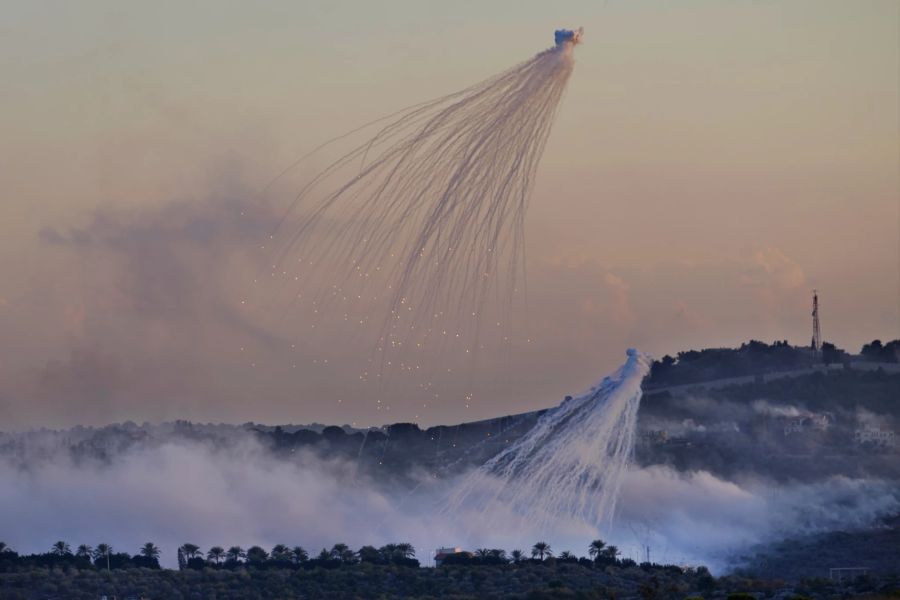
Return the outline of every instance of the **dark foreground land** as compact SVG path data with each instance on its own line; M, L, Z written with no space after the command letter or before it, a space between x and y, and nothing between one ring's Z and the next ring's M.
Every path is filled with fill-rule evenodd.
M495 598L664 599L700 598L730 600L823 598L900 598L900 582L896 579L859 579L847 585L821 579L813 579L790 585L778 580L762 580L733 576L716 579L703 569L683 571L677 567L652 566L604 567L550 560L545 562L486 566L447 566L432 568L361 564L333 569L239 569L167 570L140 568L114 570L43 568L0 573L0 598L7 600L53 599L94 600L103 597L157 599L245 599L332 598L337 599L392 598Z

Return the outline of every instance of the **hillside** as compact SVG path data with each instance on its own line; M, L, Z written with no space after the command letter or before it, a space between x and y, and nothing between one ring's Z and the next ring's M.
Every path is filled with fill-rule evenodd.
M635 449L638 465L665 464L682 471L704 470L723 476L755 475L780 480L812 480L831 475L874 476L900 480L900 443L894 441L900 426L900 368L885 370L880 363L856 361L809 369L809 350L776 342L770 346L753 341L739 348L680 352L678 359L656 361L648 378L638 417L639 439ZM484 462L531 428L543 412L539 411L467 423L422 429L415 423L398 423L368 430L334 426L211 425L181 421L156 425L128 423L106 427L20 433L0 433L0 456L23 464L65 452L77 461L108 461L132 448L151 447L176 439L227 447L240 437L249 435L283 458L305 450L324 457L352 460L359 473L389 488L411 482L414 474L423 471L444 478ZM900 346L899 342L868 344L857 358L890 358ZM748 379L703 387L702 382L674 387L663 384L694 380L700 372L711 381L748 373L751 366L757 369ZM800 366L805 368L788 376L772 376Z

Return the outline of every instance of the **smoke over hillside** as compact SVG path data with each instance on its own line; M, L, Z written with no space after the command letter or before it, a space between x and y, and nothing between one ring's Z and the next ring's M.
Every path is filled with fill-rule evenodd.
M465 516L443 514L437 509L472 470L532 428L537 414L424 430L407 423L367 432L333 427L321 428L207 425L185 423L117 426L0 434L0 514L17 516L4 522L0 538L23 552L44 551L59 538L76 543L108 542L117 548L134 551L149 539L162 546L164 563L172 563L176 546L189 541L201 545L300 544L313 551L342 541L353 546L411 541L425 561L437 546L527 548L539 537L547 537L557 551L585 552L587 543L599 534L633 558L642 559L650 546L653 561L704 563L722 572L733 557L755 544L771 544L789 536L876 526L883 518L900 512L900 489L893 450L854 445L839 434L830 439L814 428L789 434L756 429L758 419L797 419L810 412L799 380L793 383L793 405L770 389L765 397L738 402L733 391L702 399L672 400L670 409L649 399L639 413L637 460L624 476L614 529L600 532L591 523L570 521L553 532L529 530L517 515L492 512L491 527L474 527ZM879 394L872 392L866 408L860 406L859 424L887 426L893 415L874 412ZM675 437L655 438L661 424L684 424L683 412L695 424L668 432ZM879 387L891 394L892 376L874 374L871 378L888 377ZM842 454L830 462L821 459L821 453Z

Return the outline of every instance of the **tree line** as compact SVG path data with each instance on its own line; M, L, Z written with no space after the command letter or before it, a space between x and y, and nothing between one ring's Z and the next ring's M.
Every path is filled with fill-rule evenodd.
M323 548L317 555L312 556L301 545L289 546L285 544L276 544L269 552L257 544L246 549L239 546L232 546L227 549L220 546L214 546L204 553L197 544L187 543L179 547L177 553L179 569L201 569L209 567L222 568L234 568L243 565L259 568L311 568L315 567L334 568L361 563L388 564L403 566L418 567L420 562L415 559L415 548L410 543L391 543L377 548L368 544L355 551L343 543L336 544L330 549Z
M587 565L607 565L634 566L636 562L630 559L618 559L621 553L615 545L608 545L602 540L598 539L591 542L588 548L588 557L580 557L569 551L564 551L555 556L552 548L549 543L542 541L535 543L530 550L530 559L524 551L517 549L508 553L503 549L492 549L484 548L478 549L473 552L461 552L449 555L443 558L441 562L445 565L477 565L518 564L525 562L544 562L551 559L557 562L572 563L579 563Z
M329 549L324 548L314 557L300 545L275 544L269 551L257 545L246 548L239 546L213 546L204 552L197 544L185 543L177 548L177 563L180 570L189 569L200 570L208 568L234 569L243 566L258 568L335 568L363 563L416 567L420 566L414 546L409 543L391 543L378 547L367 545L355 550L342 543L335 544ZM20 555L5 543L0 542L0 567L25 566L70 566L75 568L108 570L138 567L160 569L160 547L148 541L133 555L126 552L116 552L109 543L101 543L94 547L83 543L74 549L65 541L58 541L44 554ZM618 548L599 539L591 542L587 549L589 558L579 557L566 550L556 557L549 543L540 540L531 547L530 558L521 550L514 550L508 553L503 549L480 548L472 552L459 552L442 557L442 565L496 565L513 563L554 561L598 565L635 566L635 562L630 559L620 559Z
M276 544L269 552L257 544L246 549L239 546L232 546L227 549L220 546L214 546L204 553L197 544L185 543L177 548L177 563L179 569L191 569L218 568L233 569L243 565L258 568L312 568L317 567L332 568L364 562L378 564L418 567L420 562L415 559L415 548L410 543L391 543L380 547L368 546L353 550L343 543L336 544L329 550L324 548L315 556L311 556L301 545L290 547L284 544ZM160 569L159 559L161 554L159 547L151 542L146 543L133 555L126 552L115 552L110 544L102 543L94 547L83 543L74 549L66 541L58 541L45 553L21 555L4 542L0 542L0 569L19 566L70 566L75 568L108 570L138 567Z
M674 356L666 355L652 363L648 383L655 386L676 385L772 372L807 368L820 364L844 363L853 360L895 363L900 361L900 339L885 343L877 339L862 346L858 356L854 356L830 342L823 342L820 355L807 346L793 346L785 340L775 341L771 344L753 339L737 348L713 348L681 351Z
M74 550L66 541L58 541L51 546L48 552L28 555L20 555L5 543L0 541L0 569L19 566L33 566L40 567L69 566L81 569L97 568L107 570L127 568L142 568L159 569L160 548L151 542L145 544L133 555L126 552L116 552L109 544L101 543L94 547L87 544L80 544Z

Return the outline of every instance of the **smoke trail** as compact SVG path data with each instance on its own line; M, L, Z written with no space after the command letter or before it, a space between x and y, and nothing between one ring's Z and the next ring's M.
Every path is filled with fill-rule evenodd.
M275 255L271 274L308 292L317 308L346 298L367 309L380 298L389 305L380 328L379 347L397 347L415 337L420 344L435 334L435 322L442 319L477 323L492 288L501 302L511 302L516 277L522 266L522 231L529 195L554 116L573 68L572 48L580 41L581 31L556 31L556 45L521 64L466 89L395 113L372 137L318 173L300 189L271 238ZM371 318L366 314L359 322L364 325Z
M551 532L559 527L559 522L584 523L597 529L610 527L620 486L633 452L636 423L641 394L641 382L649 368L649 358L634 349L628 351L628 360L620 369L580 397L568 399L543 415L533 429L468 476L449 498L445 510L455 513L466 511L490 515L497 509L510 510L520 515L533 531Z

